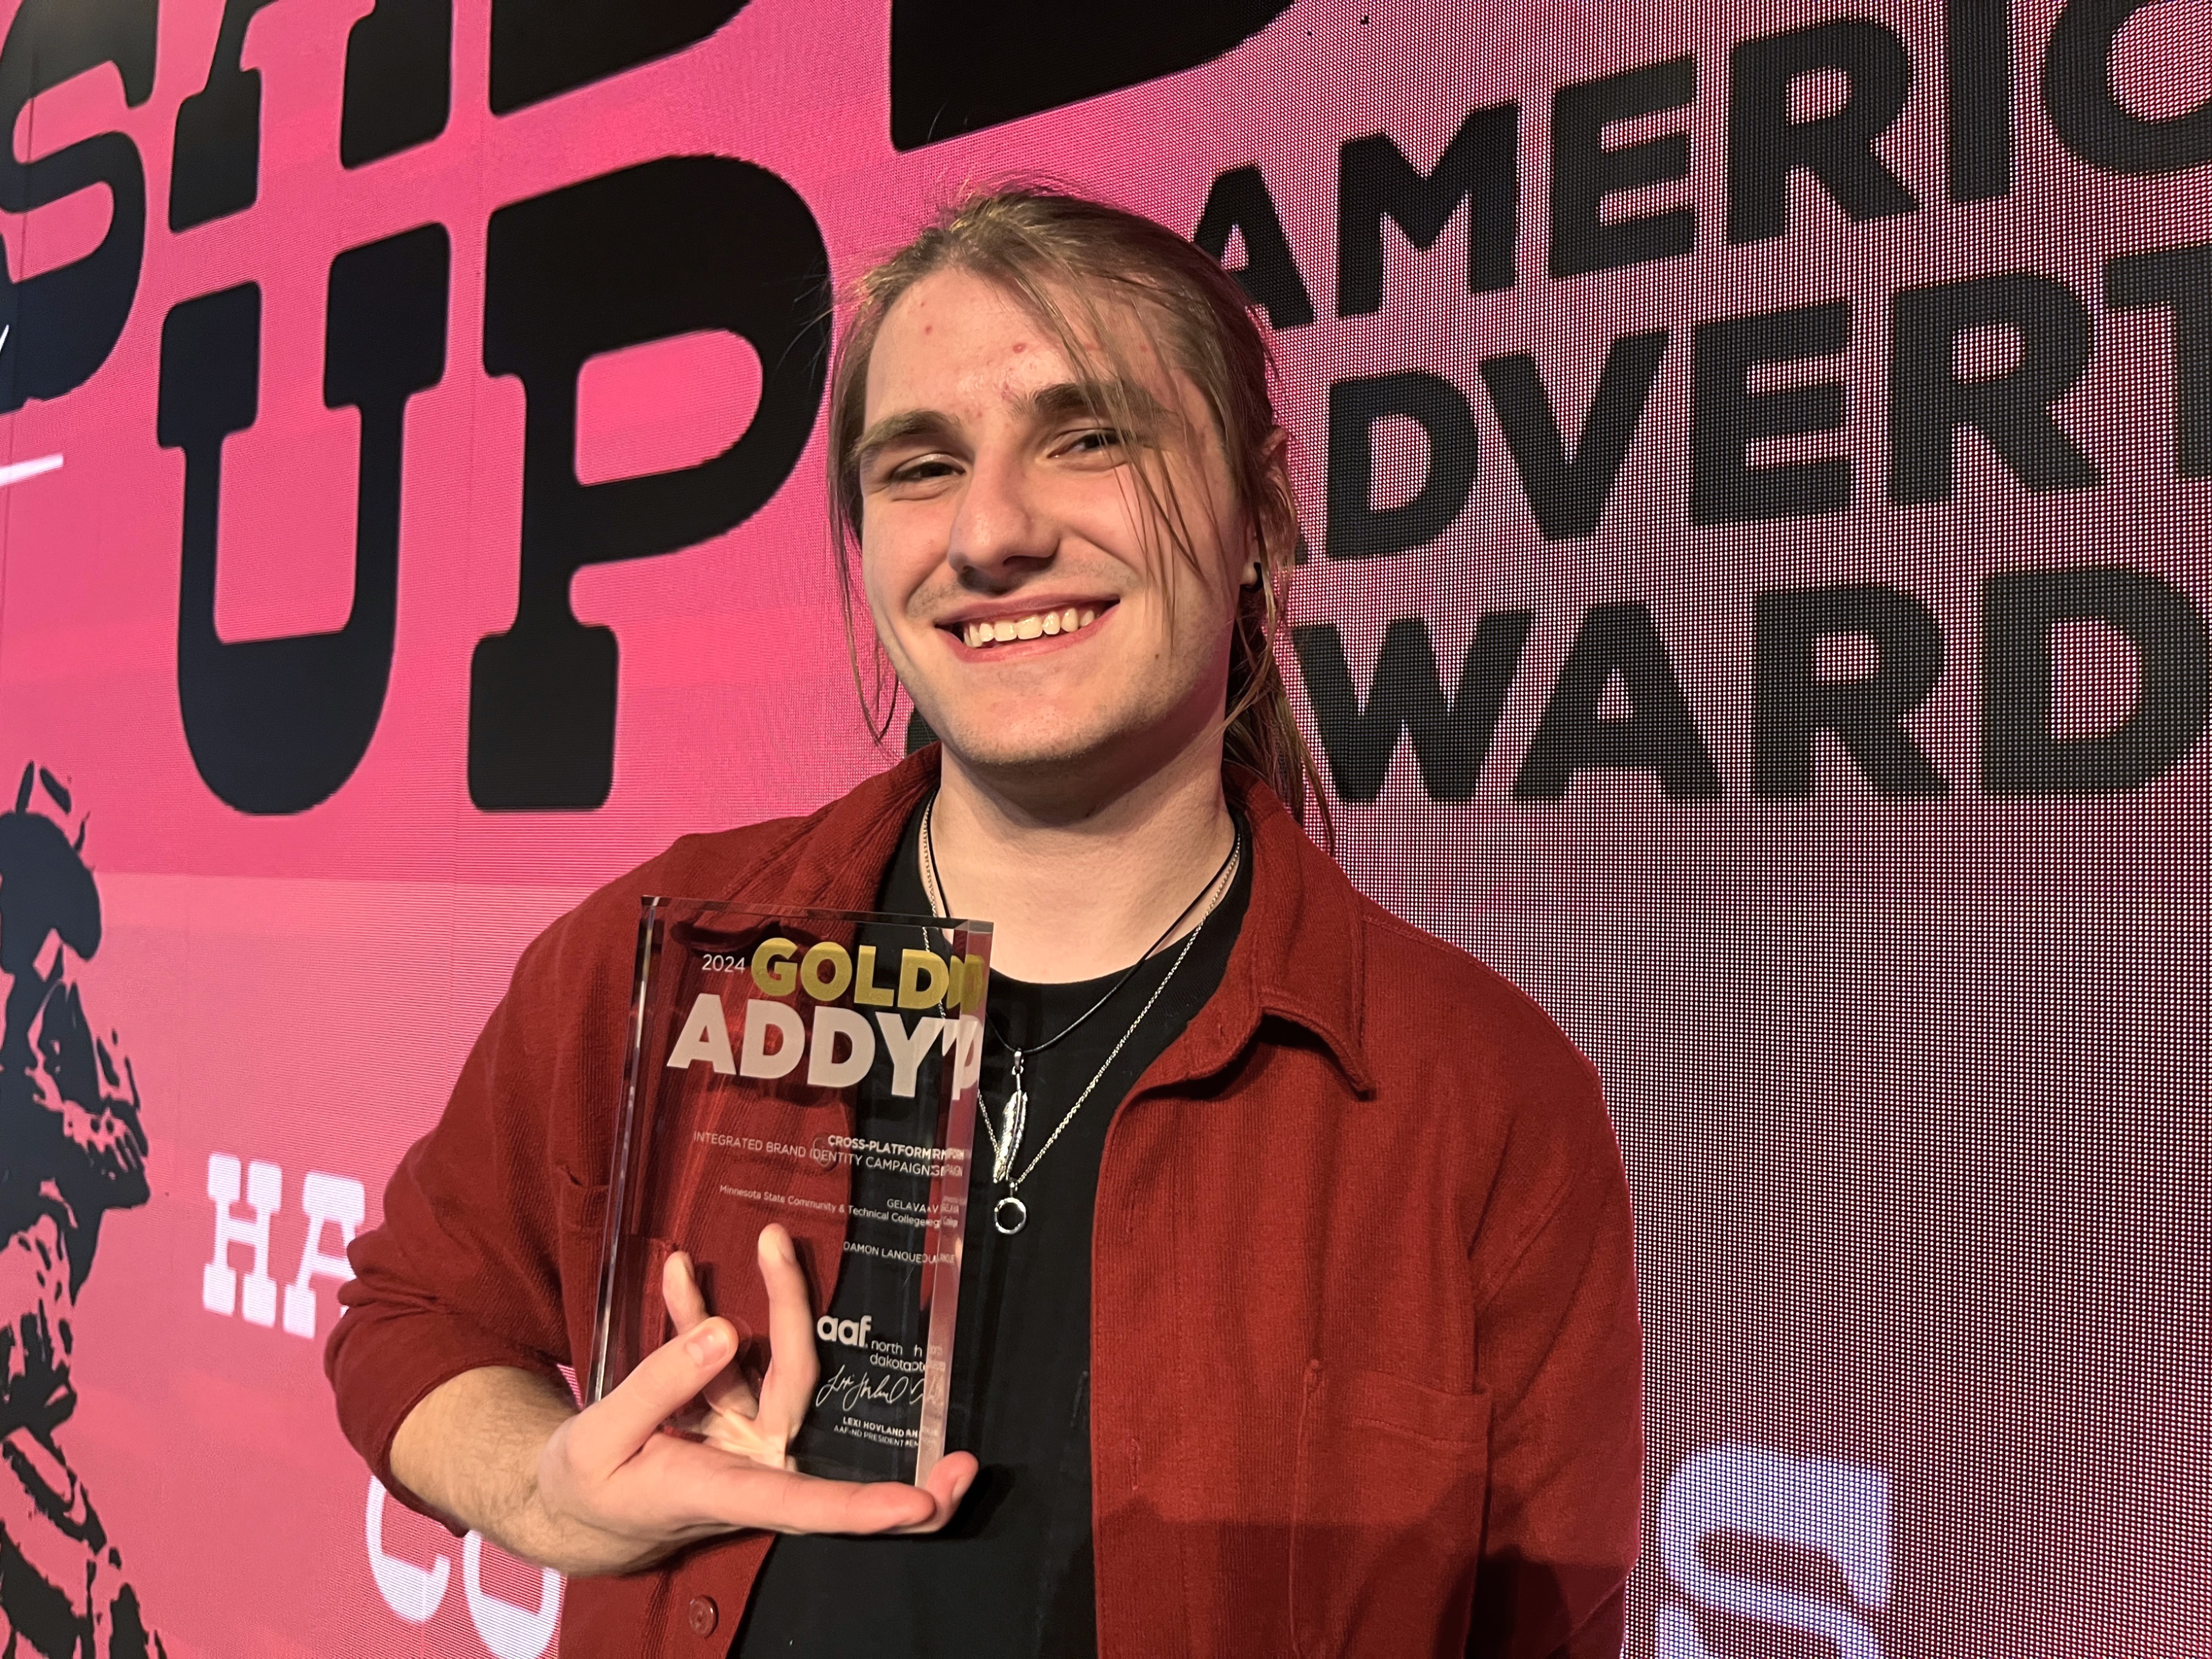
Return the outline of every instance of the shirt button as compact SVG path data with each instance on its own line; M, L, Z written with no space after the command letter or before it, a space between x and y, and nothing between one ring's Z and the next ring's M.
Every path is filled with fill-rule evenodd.
M687 1609L689 1627L696 1637L706 1638L712 1634L718 1620L718 1609L715 1601L708 1596L701 1595L691 1598Z

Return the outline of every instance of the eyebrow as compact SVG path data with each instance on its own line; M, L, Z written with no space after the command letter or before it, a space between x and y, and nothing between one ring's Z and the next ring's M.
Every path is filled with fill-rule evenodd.
M1038 389L1027 399L1033 416L1045 421L1075 415L1102 416L1118 404L1139 422L1158 426L1173 419L1170 410L1147 388L1132 380L1118 379L1103 382L1061 382Z
M1023 399L1031 419L1042 422L1079 416L1102 416L1118 402L1142 428L1176 423L1176 416L1151 390L1126 378L1103 382L1065 381L1042 386ZM920 409L897 411L869 425L853 449L853 470L864 472L881 451L914 440L948 438L957 424L949 416L937 410Z
M914 439L949 435L953 425L950 419L936 411L925 410L908 410L885 416L869 426L854 447L852 465L854 473L865 472L881 451Z

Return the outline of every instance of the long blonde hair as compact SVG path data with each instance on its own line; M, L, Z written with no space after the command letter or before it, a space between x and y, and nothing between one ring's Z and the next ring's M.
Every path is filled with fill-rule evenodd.
M998 285L1048 331L1105 407L1101 413L1133 430L1119 391L1133 378L1115 360L1109 374L1092 371L1095 355L1117 356L1100 301L1115 302L1156 324L1152 343L1202 394L1224 450L1237 510L1255 533L1260 580L1239 590L1231 641L1224 758L1257 773L1304 823L1310 789L1329 842L1334 830L1319 775L1293 713L1277 654L1291 574L1301 544L1297 507L1282 456L1272 390L1273 349L1243 289L1213 260L1162 226L1128 211L1048 186L1018 185L965 196L860 278L830 376L828 459L832 532L855 677L872 728L881 739L893 715L890 674L878 643L872 675L863 675L854 610L862 498L856 451L866 428L865 392L870 358L887 313L915 283L937 271L957 268ZM1131 470L1188 559L1196 555L1171 479L1162 468L1141 465Z

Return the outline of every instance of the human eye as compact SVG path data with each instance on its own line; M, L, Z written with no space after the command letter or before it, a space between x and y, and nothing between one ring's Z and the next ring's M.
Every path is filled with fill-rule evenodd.
M885 467L881 473L882 483L893 489L927 486L957 475L957 466L951 459L940 453L930 453L902 459Z
M1123 456L1127 447L1124 435L1120 429L1109 426L1094 425L1075 429L1063 435L1054 449L1056 456L1079 461L1104 461L1116 464Z

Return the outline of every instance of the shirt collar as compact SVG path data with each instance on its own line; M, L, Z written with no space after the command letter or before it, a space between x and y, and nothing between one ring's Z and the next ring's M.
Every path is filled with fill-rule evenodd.
M1294 1024L1322 1040L1352 1086L1364 1096L1374 1086L1362 1048L1364 967L1359 896L1331 859L1312 842L1273 790L1249 771L1231 766L1224 775L1229 798L1251 830L1253 869L1249 906L1218 992L1156 1063L1142 1087L1212 1076L1234 1062L1270 1016ZM734 896L756 903L775 900L860 911L872 908L911 814L939 780L940 750L933 743L815 813L793 838L767 857Z

